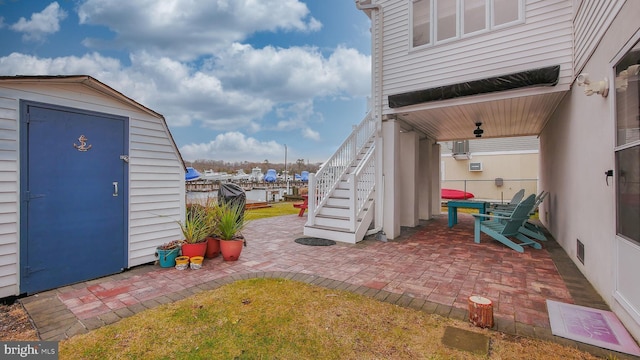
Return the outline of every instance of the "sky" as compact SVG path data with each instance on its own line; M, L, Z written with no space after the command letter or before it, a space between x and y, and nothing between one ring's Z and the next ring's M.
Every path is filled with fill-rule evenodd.
M370 21L362 11L357 10L353 0L88 0L0 0L0 75L89 75L164 116L184 160L210 159L214 160L283 163L286 151L287 162L295 163L298 158L311 163L325 162L367 113L367 98L370 94Z

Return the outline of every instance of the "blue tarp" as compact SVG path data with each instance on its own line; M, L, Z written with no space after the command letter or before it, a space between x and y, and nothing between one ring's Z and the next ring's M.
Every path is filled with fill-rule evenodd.
M277 178L277 174L275 170L276 169L268 169L267 172L264 177L264 181L267 182L276 182Z
M187 167L187 171L185 175L185 180L187 181L196 180L200 178L201 174L196 170L192 167Z
M309 172L307 171L302 171L301 174L301 181L308 181L309 179Z

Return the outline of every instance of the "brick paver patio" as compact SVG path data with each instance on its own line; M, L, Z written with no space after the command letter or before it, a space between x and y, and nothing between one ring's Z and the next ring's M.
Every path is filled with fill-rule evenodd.
M551 334L545 301L548 299L607 309L606 305L575 267L554 240L543 243L543 250L526 248L524 253L518 253L484 235L480 244L473 243L473 220L470 215L460 214L458 225L448 229L446 214L424 222L417 228L404 229L400 238L386 242L376 240L374 236L354 245L338 243L332 246L305 246L294 242L302 233L306 218L293 215L251 221L243 232L248 244L237 262L224 262L221 257L205 260L201 270L179 270L151 265L140 266L122 273L41 293L21 300L36 325L43 340L57 340L88 331L155 306L184 298L198 292L219 287L233 281L255 277L283 277L332 288L348 290L388 302L462 320L468 320L468 296L479 295L489 298L494 304L495 330L513 334L536 337L574 345L593 353L608 354L606 350L556 337Z

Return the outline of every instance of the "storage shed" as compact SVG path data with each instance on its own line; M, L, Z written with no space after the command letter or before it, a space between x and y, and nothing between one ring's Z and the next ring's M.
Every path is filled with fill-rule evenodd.
M182 237L177 221L182 219L185 208L185 165L162 115L140 104L90 76L0 76L0 297L34 293L119 272L127 268L154 261L156 246Z

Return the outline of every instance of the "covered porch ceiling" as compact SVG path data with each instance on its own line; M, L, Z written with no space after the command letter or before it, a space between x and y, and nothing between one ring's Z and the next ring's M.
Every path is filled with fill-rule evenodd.
M539 135L547 122L568 90L558 91L532 91L528 89L502 93L467 97L392 109L387 115L400 120L402 129L406 131L418 131L437 141L446 141L470 139L476 139L474 132L477 121L482 123L481 129L485 131L481 138L495 138Z

